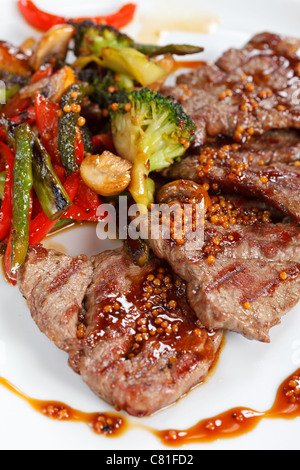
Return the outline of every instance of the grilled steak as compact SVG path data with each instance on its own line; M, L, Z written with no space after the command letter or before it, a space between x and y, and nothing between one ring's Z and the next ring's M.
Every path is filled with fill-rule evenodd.
M222 328L243 334L246 338L269 342L269 330L279 322L281 318L297 304L300 298L300 227L293 224L281 224L263 223L264 216L257 218L258 211L236 211L233 203L222 198L215 198L212 205L208 210L204 230L204 241L198 240L193 248L180 240L164 239L160 234L160 226L149 231L149 224L145 217L138 220L144 230L143 237L148 239L150 245L156 256L166 260L178 275L187 282L187 296L189 303L202 323L208 328Z
M221 141L217 141L210 145L202 147L197 155L188 156L180 163L175 164L162 172L163 176L171 180L183 178L192 180L199 183L209 182L212 186L229 193L235 193L264 200L267 204L276 208L285 214L291 216L296 222L300 222L300 205L299 201L300 189L300 137L297 131L289 130L281 130L279 131L271 131L263 136L254 138L250 142L241 145L235 144L225 144Z
M18 283L21 292L27 300L33 319L42 332L46 334L59 348L68 352L77 347L76 341L77 333L78 317L82 310L82 304L93 273L92 263L84 255L74 259L55 251L48 251L40 246L30 249L27 260L19 274Z
M215 358L222 339L222 332L209 331L203 327L187 303L185 283L172 273L167 264L153 257L143 269L135 266L124 250L109 251L92 258L80 257L75 259L41 247L30 248L27 260L19 275L19 287L27 301L33 318L44 333L60 347L69 353L69 362L71 366L97 395L116 407L136 416L149 415L173 403L192 388L204 380Z
M182 104L185 110L193 119L197 128L195 145L201 145L211 138L220 135L230 136L239 142L244 141L253 134L261 135L271 129L300 128L300 104L299 100L300 80L300 59L297 53L300 46L300 39L288 38L268 33L263 33L254 37L241 49L230 49L214 64L207 64L190 73L179 75L176 87L166 87L163 92L167 95L171 95Z
M150 414L172 403L205 378L218 350L222 336L221 332L209 332L200 325L186 300L185 284L171 272L168 266L154 257L144 268L136 267L123 252L112 252L98 255L93 261L95 268L92 284L87 292L85 320L87 324L83 354L79 364L79 369L82 376L95 392L133 414L141 416Z

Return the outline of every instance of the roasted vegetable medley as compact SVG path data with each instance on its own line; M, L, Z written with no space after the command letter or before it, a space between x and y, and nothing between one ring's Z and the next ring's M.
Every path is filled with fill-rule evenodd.
M6 103L1 107L0 134L0 196L1 200L0 225L0 237L7 278L14 283L19 269L25 261L29 245L40 244L49 233L74 221L98 221L97 209L103 200L125 193L145 211L153 200L155 187L152 175L180 158L194 139L195 127L190 117L185 114L181 106L159 92L170 74L178 68L175 56L198 53L203 48L187 45L171 45L163 46L139 44L118 29L132 20L135 10L135 5L127 5L114 15L89 19L68 19L41 12L31 1L19 1L19 8L28 22L45 32L38 42L28 38L19 48L5 42L0 42L0 78L5 85Z

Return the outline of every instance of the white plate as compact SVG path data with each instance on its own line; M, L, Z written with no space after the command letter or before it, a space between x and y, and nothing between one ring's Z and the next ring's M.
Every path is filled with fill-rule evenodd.
M155 429L188 428L203 418L208 418L237 406L245 406L260 411L266 411L272 406L277 389L281 382L297 369L300 363L300 306L285 317L281 325L273 329L270 344L255 343L233 334L228 334L226 344L215 372L204 385L197 388L173 407L141 422ZM83 411L110 411L110 407L96 397L67 364L67 356L38 331L18 290L10 286L0 278L0 376L7 379L29 396L43 400L57 400ZM140 34L141 25L145 25L140 18L141 13L148 15L148 24L158 25L154 18L171 18L174 25L175 19L191 19L190 28L195 23L194 17L212 33L205 35L192 32L173 31L162 35L162 41L189 42L206 46L202 59L214 59L225 49L231 46L241 46L252 34L266 30L291 35L299 35L300 5L299 1L283 0L253 0L247 3L236 0L193 0L178 1L163 0L159 2L140 0L140 14L136 21L128 30L133 34ZM5 450L101 450L137 450L142 449L167 450L153 435L145 431L133 430L117 439L98 437L84 424L52 421L35 412L28 404L4 388L0 387L0 449ZM290 420L264 420L250 433L234 439L223 440L208 444L187 446L186 449L214 450L229 449L255 449L284 450L299 449L300 419ZM93 254L112 246L97 240L94 228L86 227L57 236L52 242L72 255L82 253ZM57 1L37 1L40 6L53 12L73 16L109 12L120 6L120 1L85 0L84 7L81 0ZM20 17L14 0L2 0L0 21L2 38L18 44L30 36L39 36Z

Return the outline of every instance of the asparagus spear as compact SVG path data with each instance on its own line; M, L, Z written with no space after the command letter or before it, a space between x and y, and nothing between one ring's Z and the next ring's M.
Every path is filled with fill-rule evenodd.
M181 44L171 44L164 46L151 45L143 44L138 44L134 43L132 47L136 48L140 52L148 56L149 57L153 57L166 54L172 54L181 56L198 53L203 52L204 49L201 47L191 45Z

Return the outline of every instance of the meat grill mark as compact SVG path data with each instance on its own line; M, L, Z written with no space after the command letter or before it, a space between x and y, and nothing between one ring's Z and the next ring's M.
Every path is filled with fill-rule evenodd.
M219 273L218 274L218 278L213 280L205 289L205 293L206 295L210 293L210 292L214 290L218 290L219 286L224 286L232 284L233 285L240 287L240 275L246 271L246 267L242 265L238 265L231 266L227 268L226 268Z
M259 217L253 222L247 217L225 228L218 222L212 223L208 217L205 224L204 234L205 238L202 250L189 251L183 246L158 237L156 232L148 232L149 222L138 219L143 229L143 237L148 238L148 242L156 256L166 260L177 274L187 282L187 295L189 303L202 323L208 328L223 328L239 333L250 339L268 342L270 329L279 323L282 316L291 310L299 301L300 273L300 227L290 223L264 223ZM228 203L218 197L220 204L216 203L220 207L222 202L224 215L230 206L234 212L234 202ZM249 200L244 206L249 210ZM241 197L237 201L241 205Z
M276 288L281 285L283 280L282 277L278 276L278 277L270 281L266 282L262 279L261 285L261 289L255 295L252 293L246 297L246 295L242 300L244 303L249 302L251 303L262 297L268 297L272 296L276 292ZM290 265L283 273L287 276L284 280L286 283L291 282L295 280L299 277L300 269L300 264L295 265Z
M174 393L178 397L183 393L182 386L187 390L189 384L201 381L204 376L203 372L207 367L208 361L212 360L215 354L214 337L218 341L216 333L207 334L205 329L196 327L194 315L186 303L184 290L159 292L160 288L167 289L167 285L160 287L162 280L154 276L153 268L165 270L165 265L154 259L144 270L128 265L128 259L125 267L117 255L118 268L111 270L115 255L111 258L108 268L100 255L95 264L95 276L87 295L86 310L87 329L86 333L87 347L79 365L81 376L99 395L99 389L109 390L110 402L117 402L118 406L132 414L139 415L149 414L174 400ZM114 292L118 291L118 298L111 291L108 299L105 294L106 290L102 284L111 285L110 278L119 279L116 269L122 272L126 266L126 289L120 287L120 280L114 286ZM126 299L125 303L120 301L120 290ZM99 370L99 375L92 374L94 369ZM103 310L107 310L107 316L103 317ZM145 411L149 405L151 400L151 410ZM90 344L91 336L97 339ZM114 348L114 355L111 354L111 344ZM196 328L199 336L192 334ZM147 301L141 300L145 294ZM163 387L165 396L160 393ZM115 310L116 299L119 304ZM174 309L170 308L170 301ZM201 355L202 361L198 362Z
M31 247L28 256L28 261L23 267L19 274L18 280L21 293L27 298L31 313L33 318L40 330L44 332L59 348L69 352L74 346L74 338L77 333L77 323L78 317L81 313L81 308L84 297L85 291L89 285L92 273L92 265L88 259L83 256L78 258L75 263L80 269L74 269L74 264L70 276L65 275L65 281L58 289L58 284L55 280L59 279L60 273L65 273L71 263L71 259L64 254L52 251L50 253L41 246ZM49 289L53 281L56 288ZM64 296L62 297L61 292L63 288Z
M233 138L239 142L244 142L253 135L261 135L271 129L285 129L291 127L300 129L299 103L294 104L295 91L299 90L300 81L299 76L300 65L297 53L300 43L298 39L282 37L268 33L263 33L256 36L241 49L230 49L214 64L208 64L190 73L179 76L177 80L177 86L164 88L163 94L171 95L182 104L185 110L193 119L197 127L195 144L198 146L219 135L225 135Z
M223 328L237 332L250 339L269 342L269 332L299 300L300 274L299 226L295 224L271 224L266 213L250 212L241 217L239 213L235 222L226 221L224 212L220 214L221 226L206 220L204 248L191 253L171 240L155 239L151 233L147 234L152 251L162 260L152 258L144 268L135 267L123 251L107 252L91 259L79 256L75 259L37 247L30 250L28 259L19 275L19 286L29 305L34 319L41 330L62 349L69 353L69 364L98 396L136 416L148 415L172 403L205 378L221 342ZM299 131L290 127L300 128L300 105L293 103L295 86L300 86L300 40L265 33L255 36L242 50L230 49L214 65L204 65L196 71L178 78L177 87L164 89L165 94L172 94L192 117L197 125L196 146L198 153L162 173L167 178L185 177L204 184L209 183L218 195L220 190L260 198L299 222L299 164L300 148ZM169 272L169 264L174 272Z
M75 274L79 272L82 267L83 264L86 260L86 258L75 258L77 259L72 259L70 263L63 271L59 273L59 275L52 280L50 284L48 289L49 293L53 293L55 290L59 290L63 285L67 283L70 278Z
M28 258L19 275L19 287L27 301L33 318L43 333L69 354L69 364L96 394L114 406L136 416L149 415L173 403L205 379L219 349L224 334L220 331L209 331L202 326L187 302L185 283L172 273L166 263L153 257L143 269L134 265L125 250L108 251L90 259L81 256L75 260L51 250L47 252L41 246L29 250ZM64 273L64 282L56 283L60 273ZM56 289L48 288L54 282ZM71 303L69 297L76 298ZM70 322L64 321L70 317Z

